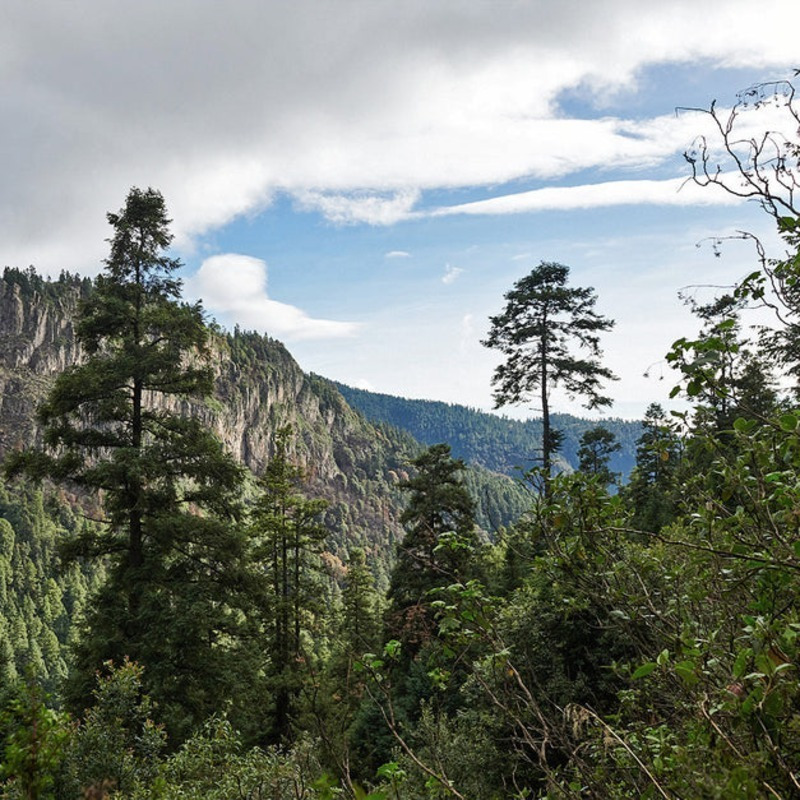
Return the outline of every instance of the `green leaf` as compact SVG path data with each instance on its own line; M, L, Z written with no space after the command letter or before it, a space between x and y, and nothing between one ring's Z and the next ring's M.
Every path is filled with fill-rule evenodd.
M651 673L657 666L657 662L647 662L636 669L632 675L632 680L637 680L645 677Z
M689 686L693 686L698 682L698 678L696 674L696 666L694 662L686 660L676 663L674 668L679 677Z
M743 676L747 667L752 651L749 647L739 653L736 658L733 667L733 677L738 679Z
M775 691L770 691L764 698L762 702L762 707L765 713L771 717L775 718L781 715L784 709L783 699L780 693Z
M390 640L385 644L384 649L384 653L387 657L392 658L396 658L400 652L401 646L400 641L396 640Z
M798 425L798 418L796 414L792 413L784 413L779 418L779 423L782 430L789 432L795 431Z

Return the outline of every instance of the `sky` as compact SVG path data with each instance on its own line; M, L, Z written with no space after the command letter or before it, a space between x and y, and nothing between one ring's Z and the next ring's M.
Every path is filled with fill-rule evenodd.
M637 419L650 402L664 402L676 379L662 359L673 341L697 328L677 293L682 287L729 284L756 267L752 247L732 241L717 258L710 240L745 229L770 240L772 223L756 204L689 184L683 152L707 129L708 116L684 109L732 106L739 91L755 83L789 78L800 63L796 42L800 13L796 0L643 3L639 0L293 0L187 0L120 2L105 0L4 0L0 30L0 93L3 190L0 194L0 263L56 275L63 269L91 276L101 271L110 231L104 215L121 207L131 186L160 189L173 219L174 253L182 259L186 298L201 298L208 314L224 326L258 330L284 342L303 369L371 391L492 408L491 375L500 357L480 344L511 285L545 260L569 265L571 284L596 288L597 310L617 323L603 339L604 361L620 378L606 388L614 403L607 415ZM553 409L584 415L580 400L554 393ZM755 130L771 122L761 109L741 118ZM503 409L513 416L536 416L534 403Z

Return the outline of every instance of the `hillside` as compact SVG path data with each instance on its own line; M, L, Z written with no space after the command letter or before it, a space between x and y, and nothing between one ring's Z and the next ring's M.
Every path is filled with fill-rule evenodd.
M331 531L328 547L334 559L345 559L351 547L364 547L381 581L395 541L403 534L399 519L405 498L398 485L407 475L409 461L422 447L409 435L386 425L376 425L352 409L332 383L317 376L304 374L283 344L271 338L237 329L230 333L215 328L211 358L215 376L215 394L208 402L180 400L180 410L203 420L220 438L237 459L258 476L274 452L275 431L289 424L295 432L292 457L306 471L309 494L329 501L325 524ZM64 274L56 281L45 280L32 271L6 269L0 283L0 460L11 449L41 437L34 413L55 375L80 359L72 322L80 298L91 291L91 281ZM478 522L487 531L509 523L526 508L526 494L513 482L482 470L474 470L468 480L479 505Z
M530 469L541 447L541 422L537 420L519 421L475 410L464 406L433 401L407 399L361 390L337 383L337 388L352 407L358 409L372 422L384 422L407 431L419 441L427 445L442 442L450 444L454 455L470 463L509 475L517 475L520 468ZM635 444L641 433L641 423L608 417L600 423L564 414L552 414L553 427L564 432L565 438L560 457L562 468L576 469L578 462L579 439L585 431L601 424L614 433L622 448L610 458L610 468L627 478L635 463Z

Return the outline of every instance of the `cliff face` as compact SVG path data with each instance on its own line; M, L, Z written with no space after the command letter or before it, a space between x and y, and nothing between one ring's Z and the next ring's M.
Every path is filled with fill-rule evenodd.
M372 551L385 551L401 531L398 522L400 495L396 485L407 463L413 441L378 429L351 410L330 382L304 374L282 344L257 334L236 332L228 335L213 334L212 360L216 386L214 396L204 401L170 400L181 412L199 417L218 434L230 451L258 476L273 453L275 433L281 426L290 425L295 433L295 460L306 470L310 494L330 501L326 522L331 530L330 550L334 555L355 544ZM34 412L57 374L81 359L72 324L82 291L87 291L86 283L70 278L52 284L25 274L19 282L0 277L0 459L9 449L29 444L41 438Z
M35 408L44 396L54 376L79 358L72 322L79 298L79 286L70 286L50 297L33 289L29 284L0 279L0 458L10 448L35 441L37 433L34 417Z

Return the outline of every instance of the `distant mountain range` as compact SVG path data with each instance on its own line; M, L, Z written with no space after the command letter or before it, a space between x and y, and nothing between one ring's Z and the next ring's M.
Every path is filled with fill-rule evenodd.
M384 423L408 432L421 443L428 445L443 442L450 444L454 456L492 471L514 476L522 469L532 468L541 452L541 420L519 421L458 405L435 401L407 399L363 390L336 383L337 388L351 407L360 411L369 421ZM601 424L615 435L622 448L610 458L610 467L626 479L635 464L636 441L641 435L641 422L610 418L601 421L584 419L565 414L553 414L553 426L564 433L564 443L558 458L561 469L577 469L580 436L586 431Z

